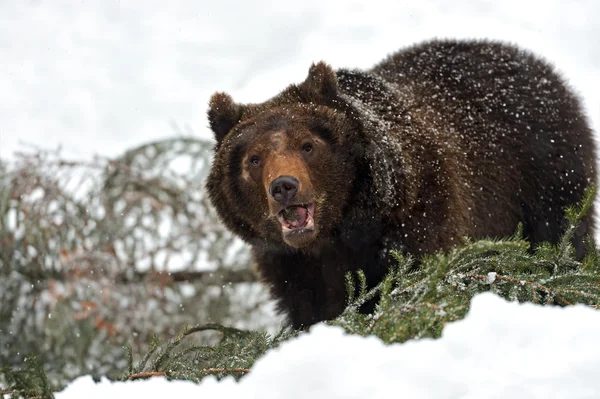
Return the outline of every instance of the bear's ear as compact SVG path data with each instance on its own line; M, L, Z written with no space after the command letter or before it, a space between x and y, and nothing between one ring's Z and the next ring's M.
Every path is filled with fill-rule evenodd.
M319 103L326 102L336 97L337 96L338 84L336 75L333 69L328 65L322 61L320 63L314 64L310 67L307 79L299 86L303 93L308 96L309 100Z
M213 130L217 144L220 144L229 131L240 121L242 114L243 108L241 105L234 102L230 95L222 92L214 93L209 102L208 117L210 128Z

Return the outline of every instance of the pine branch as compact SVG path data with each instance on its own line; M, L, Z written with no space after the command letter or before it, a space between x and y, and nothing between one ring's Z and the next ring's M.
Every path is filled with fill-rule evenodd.
M523 238L521 225L513 236L505 239L472 241L465 238L464 244L447 252L424 257L417 269L413 267L412 260L397 252L393 253L399 264L398 268L391 271L382 282L370 290L360 287L355 297L354 279L348 275L346 279L347 288L351 298L351 303L340 317L329 323L342 326L351 333L366 335L377 335L386 342L403 342L409 339L440 336L446 323L461 319L468 311L471 298L477 293L491 291L511 301L529 302L547 305L569 306L575 304L585 304L595 308L600 307L600 255L591 238L586 238L588 253L582 263L576 260L571 240L581 220L591 208L596 190L591 187L586 190L582 203L566 210L569 225L557 245L542 243L531 254L528 243ZM358 312L360 305L372 298L375 292L381 296L374 315L363 315Z
M241 330L216 324L208 324L183 328L176 338L159 349L157 340L153 342L149 350L142 358L137 367L129 366L129 372L123 376L124 381L159 376L165 376L172 379L181 379L199 381L207 375L215 375L219 379L231 374L237 379L249 372L254 361L268 350L277 346L297 333L281 329L274 337L262 332ZM206 331L216 331L221 335L218 341L214 346L200 345L190 345L183 348L183 341L194 334ZM152 358L150 367L145 367Z
M0 399L3 399L5 395L10 395L10 399L19 399L17 398L30 399L36 398L45 399L54 399L53 390L48 381L47 375L41 365L35 357L30 357L25 360L24 368L16 369L9 367L3 367L0 371L0 376L2 376L8 385L8 388L0 389Z
M132 337L135 350L145 354L149 335L156 333L170 338L174 326L209 320L217 322L250 321L264 311L260 305L266 301L266 291L257 289L256 278L249 266L248 251L219 223L206 195L203 181L209 169L212 142L200 140L185 132L185 136L144 144L115 159L96 157L90 161L64 160L59 152L32 147L8 162L0 162L0 332L5 350L0 350L0 364L21 367L24 358L34 354L47 366L50 380L62 386L79 375L92 372L96 375L119 376L123 371L118 368L126 358L122 347ZM216 269L212 272L195 271L197 265L207 263ZM160 273L155 270L171 270L175 264L180 272ZM252 292L242 301L241 292Z

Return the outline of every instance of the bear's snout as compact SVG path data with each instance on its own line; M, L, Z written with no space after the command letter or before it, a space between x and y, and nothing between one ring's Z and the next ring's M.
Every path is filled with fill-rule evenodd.
M298 191L299 185L299 181L295 177L289 176L280 176L271 183L269 188L269 192L272 198L276 201L286 206L295 196Z

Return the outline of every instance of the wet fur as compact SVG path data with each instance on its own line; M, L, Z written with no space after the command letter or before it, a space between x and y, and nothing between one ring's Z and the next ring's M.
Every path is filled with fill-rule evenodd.
M208 116L217 141L215 157L207 185L210 198L226 226L251 245L257 269L294 327L306 326L337 316L345 307L344 273L363 269L371 286L380 281L392 263L388 250L397 248L418 257L459 244L462 236L476 238L509 236L521 221L525 234L534 245L543 241L557 242L564 226L564 208L581 200L586 185L596 182L595 166L596 150L591 131L578 99L548 63L514 46L485 41L436 40L403 49L367 71L333 70L323 62L312 66L304 83L290 86L273 98L261 104L237 104L224 92L212 96ZM327 145L327 157L305 168L317 193L321 193L319 238L306 247L297 250L284 243L275 221L264 216L269 211L265 187L242 182L244 148L276 131L292 132L304 129L321 138ZM593 210L586 218L574 242L579 258L584 255L583 234L593 234Z

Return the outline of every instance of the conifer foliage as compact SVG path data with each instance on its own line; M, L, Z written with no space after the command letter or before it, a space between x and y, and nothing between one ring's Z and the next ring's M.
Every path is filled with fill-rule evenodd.
M60 171L82 165L43 158L26 158L13 170L0 163L0 391L0 398L52 398L52 392L63 387L66 379L86 374L131 380L163 375L173 379L198 381L207 376L242 378L251 372L255 360L284 341L302 332L283 330L273 336L261 331L230 327L249 314L249 308L232 306L233 296L210 297L215 290L222 294L228 281L244 286L255 285L245 252L231 252L228 248L236 246L231 236L219 226L201 194L202 171L206 169L206 143L179 138L171 142L152 143L129 152L117 162L104 163L81 177L96 179L85 196L72 194L61 185ZM426 337L439 338L445 325L466 316L472 296L488 290L512 301L564 306L578 303L600 307L600 257L592 237L587 237L588 254L580 263L570 242L581 220L593 204L596 188L589 187L581 204L566 210L567 230L557 245L544 243L532 249L519 228L512 237L474 241L467 238L456 248L419 259L393 251L398 264L378 286L368 290L363 273L347 276L347 290L351 295L343 315L327 323L344 327L351 334L376 335L388 344ZM216 273L201 274L185 269L179 274L163 274L158 264L183 251L189 253L186 263L192 266L204 253L219 266ZM195 175L180 173L166 174L168 161L192 151L191 163L204 158ZM192 297L173 285L200 276ZM367 315L358 312L362 304L378 297L375 313ZM191 323L177 335L171 329ZM139 263L146 264L148 271L140 272Z
M38 360L34 357L30 357L25 359L24 363L22 368L14 369L7 366L0 369L0 371L8 387L5 390L0 384L0 398L4 398L7 394L9 398L29 398L50 399L54 398L52 389L48 381L47 375Z
M428 337L439 338L445 324L463 318L468 311L471 298L477 293L491 291L511 301L530 302L546 305L566 306L579 303L597 307L600 303L600 264L597 250L592 237L587 237L588 254L582 262L575 261L575 253L571 240L583 216L588 212L594 201L596 189L590 185L580 205L566 209L567 228L558 245L542 244L533 250L523 237L521 227L513 236L504 239L472 241L465 237L464 244L446 253L440 253L423 258L415 268L415 258L394 252L399 265L373 290L367 290L364 275L347 276L348 292L354 292L357 284L361 295L351 299L344 313L332 323L344 327L348 332L363 335L376 335L388 343ZM358 313L359 305L379 294L381 299L373 316Z
M241 330L229 327L209 324L207 325L184 328L173 341L160 347L157 339L153 338L149 350L134 368L131 347L128 347L128 371L123 378L127 380L132 380L160 375L175 379L193 380L197 382L207 375L214 375L219 378L229 375L239 378L249 372L254 361L268 350L276 347L282 342L297 334L297 332L281 329L276 335L272 336L264 332ZM183 345L184 338L192 334L209 330L219 331L220 335L219 341L214 345Z
M59 152L26 148L11 159L0 163L0 368L27 369L27 359L36 358L47 372L50 385L58 389L81 374L120 376L126 365L125 344L131 343L136 354L147 351L147 337L155 334L170 340L184 324L219 323L238 326L252 326L249 322L262 312L260 304L269 299L248 266L247 252L216 219L203 192L204 177L210 164L211 142L181 136L176 138L144 144L115 159L65 160ZM211 342L209 333L192 337L204 343ZM0 374L0 390L5 385Z

